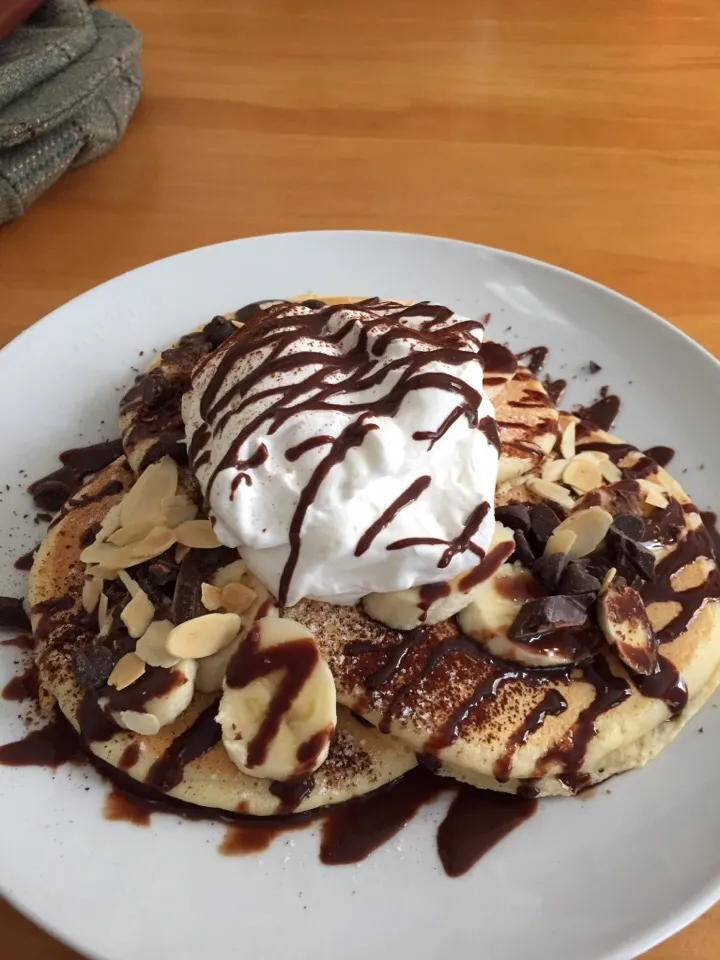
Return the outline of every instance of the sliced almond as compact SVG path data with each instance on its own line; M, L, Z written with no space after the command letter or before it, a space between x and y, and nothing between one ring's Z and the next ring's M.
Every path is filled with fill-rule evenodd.
M95 542L99 543L105 541L113 532L119 528L121 520L121 510L122 502L113 505L102 520L100 528L95 538Z
M198 508L185 494L176 494L175 496L163 498L161 502L161 508L165 525L171 528L176 527L184 522L194 520L198 512Z
M577 535L573 530L567 529L561 530L557 529L548 540L544 551L545 555L558 554L568 554L577 539Z
M135 652L148 666L171 668L179 662L179 658L168 653L166 649L167 638L174 626L169 620L163 620L152 622L137 643Z
M622 577L616 577L605 592L599 596L597 607L599 624L609 644L615 648L619 657L632 672L643 675L648 675L654 672L657 661L657 640L644 605L639 593L628 585Z
M601 584L601 592L606 591L613 580L617 573L617 569L613 567L606 571Z
M85 611L89 614L94 612L98 605L102 590L102 580L96 577L86 577L83 585L82 596L82 604Z
M599 462L599 468L603 479L610 483L616 483L622 481L622 472L618 466L608 457Z
M108 569L97 564L87 565L85 572L87 576L102 580L113 580L117 579L117 571Z
M153 714L134 711L120 711L117 716L119 723L125 728L140 735L147 736L152 736L157 734L161 728L158 718Z
M644 479L637 481L643 493L645 502L651 506L657 507L664 510L669 504L669 502L658 486Z
M149 521L143 521L121 526L108 538L108 542L120 547L123 547L144 540L148 535L157 525L162 523L162 515L158 513L156 517Z
M256 599L257 595L252 589L240 583L231 583L222 588L221 595L221 606L230 612L241 614L250 608Z
M198 519L183 522L174 529L175 539L180 543L191 548L212 549L220 546L211 523L206 519Z
M130 567L154 558L172 546L175 541L174 532L164 527L156 527L142 540L122 547L109 543L94 543L81 552L81 561L87 564L97 564L110 570L116 571Z
M98 608L98 627L100 636L104 636L109 628L110 620L108 613L109 602L107 596L102 592L99 597Z
M247 570L247 566L243 560L239 559L217 570L212 577L212 584L220 589L230 583L239 582Z
M576 421L572 419L563 432L560 444L560 448L563 458L570 461L575 456L576 450Z
M146 667L145 662L139 658L136 654L131 652L123 656L115 666L108 679L108 684L118 690L122 690L134 683L144 674Z
M654 631L659 632L667 626L682 613L682 604L676 601L660 601L649 604L646 609L649 619Z
M568 461L561 458L562 459L549 460L544 463L541 472L541 476L543 480L555 483L561 480Z
M567 489L556 483L536 478L530 478L527 482L527 488L538 497L558 504L565 509L570 510L574 507L575 502Z
M136 562L143 562L161 554L171 547L176 541L175 531L165 527L156 527L142 540L129 546L130 553Z
M222 592L218 587L208 583L201 583L201 602L206 609L210 611L217 611L223 605L222 598Z
M120 580L132 598L141 590L141 589L138 583L124 570L120 570L117 575Z
M563 483L570 485L580 494L584 494L602 485L602 474L598 464L590 460L575 457L568 464L562 476Z
M239 615L232 613L210 613L187 621L175 627L168 636L166 646L167 651L180 659L196 659L212 655L233 641L239 632L241 623Z
M576 539L568 552L569 559L576 559L586 556L598 547L605 537L613 519L611 513L598 506L593 506L572 514L558 525L553 533L553 538L566 529L576 533Z
M599 465L604 460L609 459L608 454L603 451L591 450L584 450L582 449L576 452L575 457L576 459L587 460Z
M671 575L670 582L672 589L678 593L697 588L701 586L707 581L708 577L717 567L713 559L702 556L697 558L684 566Z
M176 542L175 549L175 562L179 564L185 557L190 551L190 547L177 543Z
M152 603L144 591L139 590L122 610L120 616L127 629L130 636L134 639L141 637L148 628L153 619L155 611Z
M123 526L148 521L160 512L160 504L164 498L173 497L177 492L178 470L177 465L168 455L147 467L121 502L121 521Z

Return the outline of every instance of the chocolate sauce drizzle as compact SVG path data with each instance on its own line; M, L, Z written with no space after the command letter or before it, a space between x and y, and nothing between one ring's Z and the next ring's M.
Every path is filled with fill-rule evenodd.
M171 743L164 753L152 766L145 781L148 786L163 792L168 792L182 782L185 766L209 751L221 740L221 729L215 718L218 710L218 701L215 701L202 711L188 729Z
M123 453L122 442L118 440L106 441L81 448L75 448L62 452L59 457L62 467L30 484L28 490L38 508L54 512L60 509L68 498L79 489L86 478L109 465Z
M603 431L610 431L618 415L621 404L620 398L616 395L608 393L608 387L603 387L598 398L590 404L576 408L573 412L582 420L587 421Z
M516 360L523 365L536 377L543 369L550 349L546 346L537 346L515 354Z
M413 481L408 488L393 501L380 516L366 531L359 539L355 549L355 556L360 557L368 550L379 533L392 522L404 507L416 501L431 483L430 475L424 475ZM440 562L439 566L444 565Z

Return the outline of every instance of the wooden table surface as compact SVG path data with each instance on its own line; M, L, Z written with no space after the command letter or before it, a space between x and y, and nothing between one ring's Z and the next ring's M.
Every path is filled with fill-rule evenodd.
M144 33L145 94L123 143L107 157L62 179L23 219L0 229L0 342L4 342L55 307L118 273L187 248L241 236L296 229L371 228L440 234L507 248L562 265L603 282L655 309L720 356L720 4L715 0L610 0L597 3L557 0L187 0L109 0L106 6L131 20ZM10 960L66 960L77 955L56 943L0 901L0 952ZM720 954L719 906L670 941L647 954L654 960L715 960Z

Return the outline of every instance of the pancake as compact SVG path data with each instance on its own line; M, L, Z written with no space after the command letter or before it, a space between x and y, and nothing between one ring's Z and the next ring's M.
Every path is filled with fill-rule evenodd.
M96 756L139 781L178 799L201 806L258 816L307 811L352 799L392 781L417 765L414 751L360 722L347 709L339 709L336 732L326 761L311 777L281 782L247 776L232 763L220 739L220 729L215 720L219 695L195 690L189 704L173 722L162 727L155 736L120 729L100 707L109 693L114 709L137 708L151 695L161 696L193 679L194 671L181 675L182 662L173 668L149 667L142 679L124 690L113 690L84 673L85 689L78 683L78 657L98 645L99 613L84 610L85 567L79 556L93 540L101 524L136 481L125 458L120 458L92 478L63 510L38 551L30 574L29 597L42 695L46 706L54 700ZM149 564L140 564L127 571L152 594L157 613L171 606L172 582L163 587L150 580ZM115 659L135 646L116 614L104 643ZM103 581L111 610L129 599L122 581ZM205 572L211 577L213 551L192 550L212 558ZM170 566L175 555L168 550L162 558ZM226 564L228 556L219 551L219 558Z
M720 585L710 539L698 512L677 482L639 450L566 414L560 419L563 430L574 424L578 453L610 453L605 471L614 480L581 496L568 485L561 488L570 502L569 516L602 506L613 515L641 515L653 547L654 578L639 587L659 644L655 672L642 676L627 667L593 622L582 635L556 637L560 657L570 641L569 662L553 668L535 668L491 653L502 631L482 632L467 609L455 620L447 620L418 631L393 631L367 617L359 608L344 608L304 601L292 608L291 615L314 632L335 676L339 700L380 728L413 747L437 771L483 788L536 795L562 795L576 792L615 774L644 764L667 746L720 683ZM559 448L524 481L508 484L498 501L500 518L503 504L546 504L565 517L565 508L544 495L559 483L538 480L547 462L564 460ZM500 566L489 582L517 585L520 562ZM481 621L488 622L488 594L478 600ZM609 567L602 543L590 559ZM519 603L547 591L519 592ZM538 585L525 569L524 578Z

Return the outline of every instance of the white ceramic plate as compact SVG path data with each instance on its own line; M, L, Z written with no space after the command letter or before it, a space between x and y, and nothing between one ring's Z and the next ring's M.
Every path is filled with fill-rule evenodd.
M464 878L450 881L440 869L433 836L445 804L426 809L390 843L357 867L320 866L314 828L281 837L260 857L223 858L216 852L223 828L154 815L150 830L104 820L101 812L107 788L92 771L61 767L55 776L41 768L0 768L0 889L19 908L79 950L101 960L196 960L200 957L316 958L408 957L431 960L444 956L581 960L633 957L709 908L720 892L720 766L717 762L720 722L717 696L662 755L645 769L611 781L590 798L546 801L535 816L496 847ZM21 335L0 353L1 483L0 532L3 593L18 593L22 585L11 560L37 538L19 470L34 478L54 468L60 449L116 435L116 404L121 391L156 350L208 317L256 299L309 292L438 300L474 318L492 312L489 336L519 349L544 343L552 349L548 371L571 379L568 402L590 400L606 382L624 398L617 432L643 447L662 442L678 448L673 466L700 507L717 506L720 448L713 443L720 406L720 368L713 358L657 316L605 288L545 264L487 248L442 239L377 233L316 233L256 237L184 253L117 278L67 304ZM0 699L0 744L22 735L16 706ZM0 686L14 673L12 648L0 647ZM603 367L592 379L580 371L590 358Z

